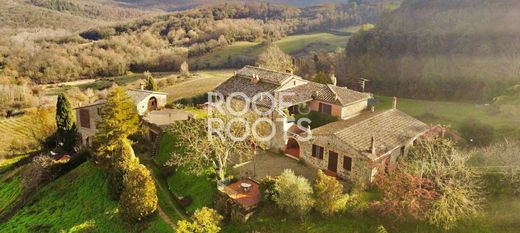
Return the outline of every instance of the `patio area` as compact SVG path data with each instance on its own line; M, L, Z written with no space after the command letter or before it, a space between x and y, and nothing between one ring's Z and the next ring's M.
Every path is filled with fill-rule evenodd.
M273 153L266 151L260 151L253 160L245 163L239 164L235 166L235 170L239 173L240 177L250 177L256 180L260 180L266 176L277 176L281 174L285 169L289 169L293 170L296 175L303 176L311 181L315 180L317 172L317 168L305 164L287 156Z

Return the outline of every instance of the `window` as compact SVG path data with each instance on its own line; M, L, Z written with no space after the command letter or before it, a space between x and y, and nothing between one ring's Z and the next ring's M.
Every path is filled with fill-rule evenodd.
M319 104L319 112L325 113L331 115L332 111L332 106L328 104L320 103Z
M87 109L80 109L79 114L80 112L80 126L86 128L90 128L90 117L89 110Z
M343 161L343 166L344 170L348 171L350 172L352 168L352 158L347 156L344 156Z
M324 149L325 148L316 145L312 145L312 156L316 158L323 159Z

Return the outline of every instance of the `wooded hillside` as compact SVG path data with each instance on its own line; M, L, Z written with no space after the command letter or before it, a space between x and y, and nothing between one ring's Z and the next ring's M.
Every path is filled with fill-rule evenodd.
M0 37L0 74L14 79L29 78L38 83L46 83L104 76L119 76L128 72L159 71L176 71L181 63L190 57L202 55L216 48L225 46L236 41L271 41L279 39L289 34L316 31L354 25L362 21L373 21L384 11L384 7L377 5L340 4L301 8L262 3L250 3L246 4L229 4L195 9L149 18L140 19L136 21L107 26L100 26L72 35L33 38L33 40L20 40L19 35L15 37ZM65 5L64 9L74 9L74 5Z
M498 0L494 1L482 0L405 0L400 8L381 18L375 29L356 34L348 43L346 65L348 72L340 78L343 83L356 83L358 78L370 79L370 88L377 93L419 98L470 100L489 100L520 80L520 29L517 25L520 20L520 2L516 0Z

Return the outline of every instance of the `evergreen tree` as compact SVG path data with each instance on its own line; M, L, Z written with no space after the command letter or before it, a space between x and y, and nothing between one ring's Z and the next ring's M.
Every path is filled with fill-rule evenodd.
M110 161L108 172L108 183L111 196L114 200L118 200L124 188L123 180L125 175L132 169L139 165L139 159L135 155L129 139L123 139L117 146L117 148Z
M75 125L74 116L70 102L65 94L60 94L58 97L56 107L56 115L57 137L58 143L62 145L64 150L71 152L76 144L76 129Z
M157 208L158 199L157 197L155 183L149 171L144 165L139 164L130 170L128 172L124 177L123 184L124 182L124 189L119 202L119 211L123 218L132 221L140 221L154 212Z
M143 73L146 78L146 82L145 89L148 90L153 91L157 91L157 89L158 89L154 79L151 73L147 71Z
M101 120L97 124L98 130L94 138L94 144L96 149L97 161L103 163L109 161L116 151L120 142L138 131L140 122L138 117L136 108L133 102L121 87L115 87L109 94L104 105L101 109L100 114Z

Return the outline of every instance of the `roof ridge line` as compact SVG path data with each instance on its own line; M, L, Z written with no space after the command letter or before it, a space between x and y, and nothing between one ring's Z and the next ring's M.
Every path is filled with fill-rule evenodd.
M330 87L334 85L331 84L328 84L326 85L331 92L333 92L334 96L335 94L335 99L339 101L341 105L345 105L344 104L341 99L338 95L339 94Z

